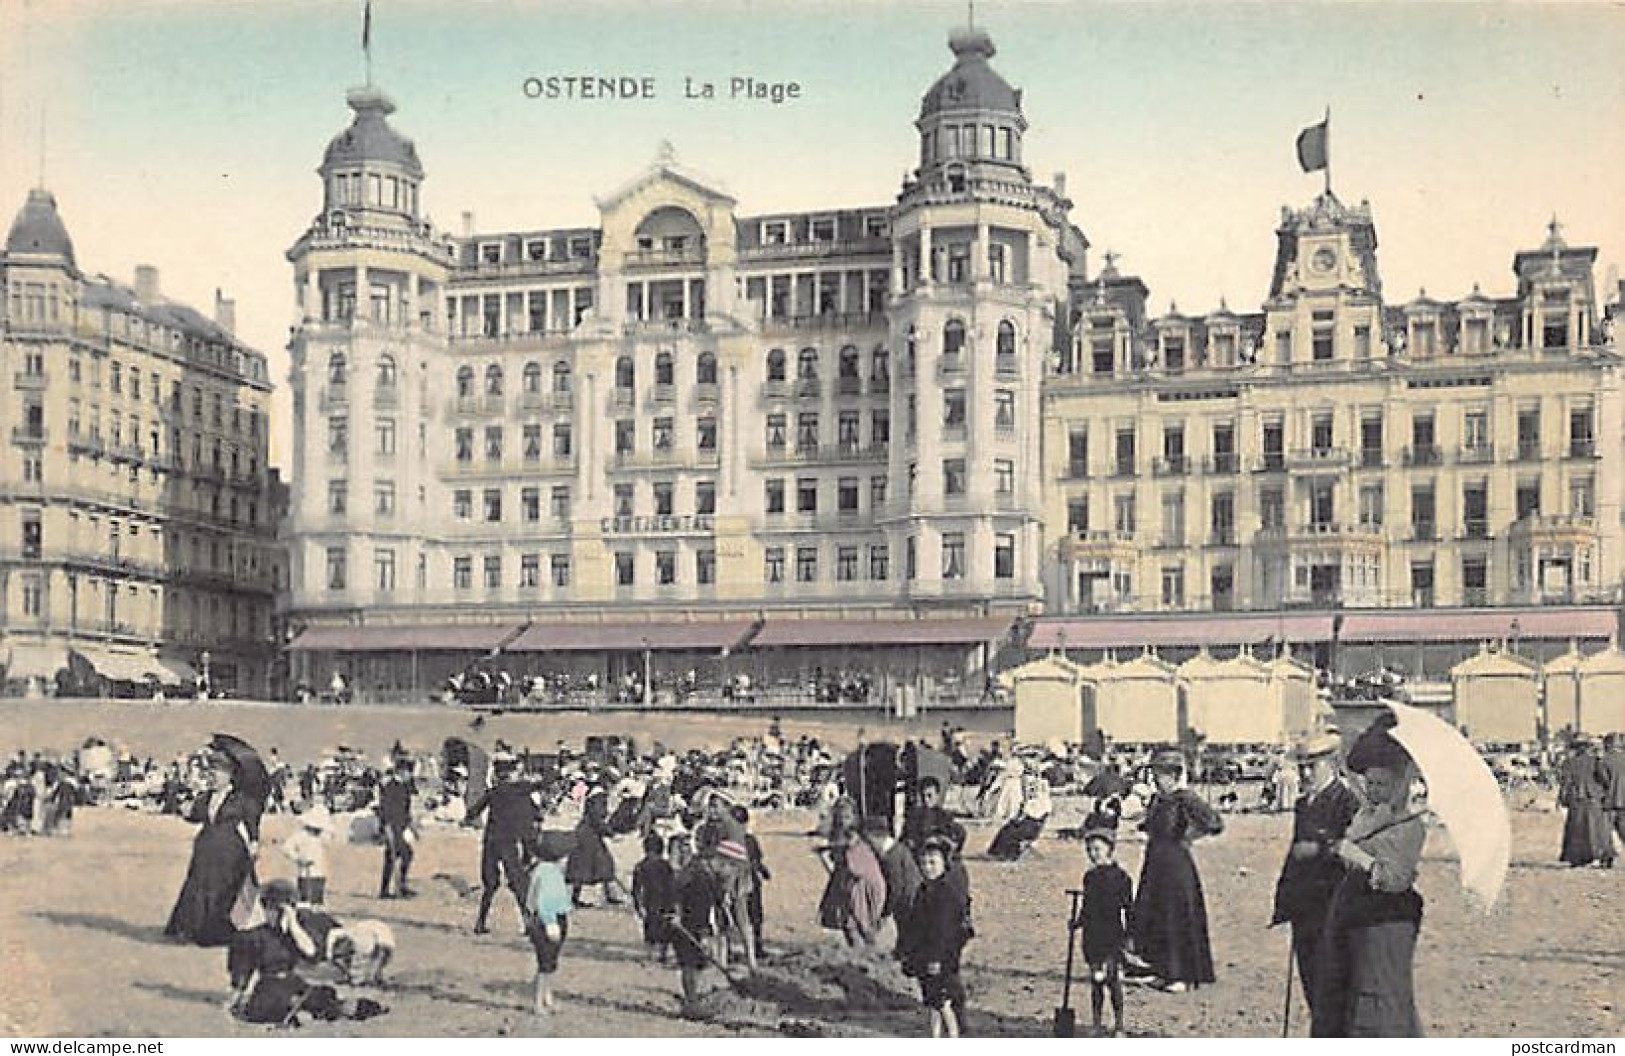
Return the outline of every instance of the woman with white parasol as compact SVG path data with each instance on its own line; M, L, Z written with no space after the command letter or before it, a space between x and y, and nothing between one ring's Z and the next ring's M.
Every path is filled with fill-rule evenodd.
M1486 907L1494 903L1504 880L1510 851L1510 825L1496 781L1472 746L1447 724L1418 709L1393 703L1354 743L1347 760L1348 769L1358 775L1363 805L1333 851L1349 870L1334 894L1319 952L1312 1034L1318 1037L1421 1036L1421 1025L1415 1001L1413 960L1422 917L1422 898L1414 887L1428 830L1426 816L1429 812L1447 828L1459 854L1463 887ZM1419 776L1427 786L1427 807L1412 805L1412 785Z

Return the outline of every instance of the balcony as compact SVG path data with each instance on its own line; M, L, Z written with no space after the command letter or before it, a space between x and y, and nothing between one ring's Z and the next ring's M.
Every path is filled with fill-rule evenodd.
M1468 465L1494 462L1495 454L1494 446L1486 445L1461 446L1457 452L1457 460L1459 464Z
M399 388L393 387L379 388L374 391L373 398L373 406L378 409L390 410L397 409L400 405L400 397Z
M763 382L763 398L774 399L788 397L790 392L789 383L782 379L771 379Z
M1567 459L1577 460L1592 459L1597 457L1596 443L1592 439L1576 439L1571 441L1566 454Z
M1008 354L996 356L995 365L995 372L998 377L1005 380L1013 379L1019 376L1019 362L1016 356Z
M1233 526L1213 528L1210 534L1207 545L1215 547L1233 547L1238 545L1238 538Z
M1062 539L1063 560L1069 557L1074 560L1084 561L1117 557L1131 557L1138 553L1140 548L1136 541L1136 533L1129 530L1089 530L1074 532Z
M1207 459L1204 465L1207 472L1211 474L1225 475L1236 474L1239 470L1239 458L1235 452L1220 452Z
M650 397L650 404L656 406L675 404L676 394L674 385L666 383L653 386Z
M522 391L518 397L518 408L522 411L537 411L549 409L550 404L550 398L548 394L534 391Z
M962 421L951 423L944 423L941 434L943 441L954 442L964 441L967 436L967 425Z
M702 267L706 261L706 254L704 245L682 247L678 249L651 249L631 251L624 254L623 263L626 270L643 270L673 268L693 268Z
M861 395L863 390L861 377L840 377L837 381L837 396L856 396Z
M1487 519L1472 518L1464 521L1460 538L1464 540L1489 540L1491 536Z
M889 376L883 375L871 377L869 380L869 393L872 395L888 395L891 389L891 384Z
M1158 458L1154 462L1154 475L1161 477L1184 476L1189 473L1190 465L1189 459L1183 455L1171 455Z
M1462 598L1463 607L1487 607L1490 603L1490 595L1487 588L1480 586L1463 587Z
M347 407L349 402L349 389L345 383L323 385L319 391L319 407L321 411L327 412Z
M956 377L964 374L967 368L966 359L962 354L943 354L938 361L937 373L939 378Z
M1538 439L1520 438L1517 444L1514 457L1516 461L1538 461L1542 459L1541 445Z
M627 336L662 334L708 333L710 328L703 318L680 318L644 320L632 320L623 325L623 333Z
M815 398L821 395L821 384L818 378L812 377L803 377L796 380L794 387L794 396L802 398L811 397Z
M574 395L572 391L554 391L547 396L547 407L556 412L563 412L572 410L575 404Z
M1112 469L1112 476L1120 478L1131 478L1137 476L1137 470L1134 459L1119 457L1114 463Z
M719 402L720 398L719 386L714 382L696 383L693 393L695 402L701 404L715 404Z
M1344 468L1350 464L1350 453L1344 449L1332 447L1312 447L1293 450L1288 457L1288 467L1295 470L1314 470Z
M455 416L496 416L504 414L504 401L501 395L485 395L483 396L455 396L448 403L448 414Z
M1598 530L1596 517L1585 514L1531 514L1517 521L1512 525L1509 533L1515 542L1549 544L1594 542Z
M1437 526L1433 521L1418 521L1412 523L1411 528L1410 541L1431 543L1439 541Z
M1440 448L1436 445L1429 444L1409 446L1405 449L1404 462L1405 466L1435 466L1440 464L1442 460L1442 454Z
M1357 463L1358 467L1364 469L1382 468L1385 464L1384 451L1380 448L1362 448L1359 452Z
M14 426L11 431L11 439L14 444L25 445L44 445L47 440L47 431L41 426L25 426Z
M813 314L789 315L772 315L762 318L763 331L778 331L802 329L833 329L844 330L884 326L887 320L884 311L869 312L825 312Z
M635 390L628 386L618 386L612 391L611 404L616 407L634 407L636 402Z
M47 388L49 377L44 373L19 372L14 374L14 388L20 391L42 391Z

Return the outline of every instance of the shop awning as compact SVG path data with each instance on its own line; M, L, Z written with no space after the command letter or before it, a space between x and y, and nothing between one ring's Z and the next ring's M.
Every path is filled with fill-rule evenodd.
M1607 639L1614 635L1618 627L1617 610L1605 607L1572 608L1507 609L1484 611L1418 610L1375 614L1352 614L1346 617L1340 638L1344 642L1425 642L1512 639Z
M147 654L121 651L96 647L82 646L72 650L87 661L99 676L113 682L140 683L155 679L161 680L167 676L167 672L161 668L155 658Z
M519 629L515 624L474 624L470 625L352 626L311 627L305 630L288 647L296 651L343 652L482 651L495 650Z
M1268 642L1308 643L1332 640L1333 616L1321 613L1254 614L1230 613L1222 615L1159 617L1098 617L1042 618L1035 620L1028 644L1033 649L1125 649L1146 647L1211 646L1235 646Z
M199 676L197 670L184 661L168 658L159 658L158 665L164 671L160 681L165 685L194 686Z
M753 648L792 647L849 647L935 645L967 645L992 641L1006 635L1014 621L1012 617L982 617L969 619L888 619L872 620L802 619L768 619L762 630L751 643Z
M730 621L597 622L532 624L504 649L510 653L620 651L697 651L716 652L739 649L755 625L749 620Z
M37 644L17 644L10 648L6 668L6 679L19 681L31 678L48 680L54 678L58 671L68 666L68 651L65 646Z

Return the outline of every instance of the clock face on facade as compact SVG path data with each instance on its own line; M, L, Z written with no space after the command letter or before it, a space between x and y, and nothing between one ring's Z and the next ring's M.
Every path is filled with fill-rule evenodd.
M1328 247L1322 247L1315 251L1311 258L1311 270L1318 274L1325 274L1331 272L1336 267L1337 257L1335 251Z

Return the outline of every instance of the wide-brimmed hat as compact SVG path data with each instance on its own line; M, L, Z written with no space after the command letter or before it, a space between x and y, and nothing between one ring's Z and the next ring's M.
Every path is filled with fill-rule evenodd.
M1100 840L1106 842L1109 846L1114 848L1117 840L1116 830L1102 826L1094 826L1085 829L1082 836L1085 843L1091 840Z
M1187 764L1184 755L1176 749L1166 749L1157 752L1153 755L1150 764L1153 769L1164 770L1183 770Z
M1291 755L1296 762L1304 763L1336 753L1341 746L1341 736L1334 730L1323 730L1306 736L1295 743L1292 748Z

